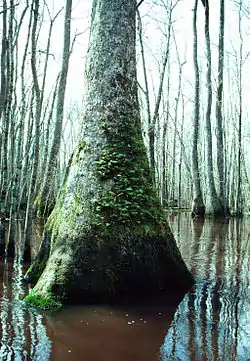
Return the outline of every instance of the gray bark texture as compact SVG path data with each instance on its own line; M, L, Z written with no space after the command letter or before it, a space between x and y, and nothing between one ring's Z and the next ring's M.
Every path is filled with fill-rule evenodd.
M129 297L163 292L174 293L174 289L180 287L184 292L194 281L186 267L162 211L153 186L145 149L141 135L140 118L137 92L135 43L136 39L136 26L135 22L136 4L135 0L94 0L93 5L89 48L86 63L86 110L77 150L74 155L67 179L55 208L47 222L44 241L36 259L26 275L35 282L41 276L26 301L38 305L56 302L69 303L104 302L124 295Z
M209 28L210 24L209 16L210 12L209 7L209 2L210 1L206 0L205 9L205 32L207 55L207 98L206 121L206 135L207 137L206 142L207 150L206 154L207 166L208 192L206 204L206 214L211 216L224 215L224 211L220 200L217 194L214 180L213 157L212 135L211 124L211 120L212 98L212 66L211 53L210 36L210 32Z
M63 116L64 110L64 104L66 88L70 54L71 21L72 4L72 0L66 0L66 5L64 23L64 33L63 52L63 56L58 88L57 98L56 115L56 119L53 138L53 141L50 152L49 159L43 184L39 193L36 199L36 207L38 216L42 217L47 216L51 213L54 206L56 197L55 190L55 177L58 170L57 164L58 156L60 149L61 140L62 134Z
M223 208L224 215L228 214L228 208L226 196L225 173L225 167L224 160L225 154L224 149L223 126L223 115L222 111L223 97L223 80L224 58L224 36L225 16L224 18L225 7L224 0L220 0L220 22L219 37L218 60L218 84L217 88L216 111L217 137L217 165L219 180L219 195Z
M193 133L192 156L192 162L193 184L193 191L192 214L194 216L204 216L205 210L201 188L200 176L198 154L198 144L199 132L200 110L200 89L199 70L197 52L197 27L196 23L197 19L197 12L198 0L195 0L194 12L193 23L193 58L195 74L195 95L194 106Z

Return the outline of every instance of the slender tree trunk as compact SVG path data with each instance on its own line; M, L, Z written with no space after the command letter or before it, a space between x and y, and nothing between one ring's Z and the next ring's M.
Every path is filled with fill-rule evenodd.
M238 122L238 142L237 147L238 145L237 154L237 183L235 203L235 215L238 217L242 217L243 213L242 185L242 111L243 113L242 104L242 78L243 56L243 48L242 25L242 1L240 1L239 5L238 24L238 28L240 39L239 63L238 68L239 66L238 73L238 87L239 99Z
M46 125L44 129L43 136L43 157L41 169L41 173L46 175L47 166L48 166L49 153L50 137L50 133L52 129L52 123L54 110L56 102L56 98L58 91L58 82L60 74L59 74L57 79L56 82L55 87L52 94L51 95L51 101L50 108L48 111L46 122ZM49 196L49 195L50 194L46 195Z
M151 119L150 98L149 95L149 91L147 74L146 61L145 57L143 40L142 31L142 23L140 15L140 13L137 9L138 25L138 31L140 46L142 62L143 71L145 87L145 95L147 114L147 123L148 127L150 127Z
M70 53L71 29L71 22L72 0L66 0L66 5L64 23L64 32L63 55L61 71L59 81L57 97L56 118L52 147L51 147L47 169L41 191L40 192L36 200L36 205L38 212L38 216L48 216L52 211L56 201L54 187L55 189L55 177L57 172L57 168L58 156L60 148L62 133L62 129L64 109L64 103L68 70Z
M219 180L219 196L222 204L224 215L226 215L228 211L227 212L228 207L226 197L225 181L224 150L223 127L223 117L222 113L223 95L223 81L224 59L224 10L225 6L224 4L224 0L220 0L220 26L219 37L218 60L218 85L217 89L216 110L217 134L217 165Z
M2 21L2 33L1 62L1 80L0 101L0 120L2 117L2 115L5 108L6 94L6 81L7 83L6 76L6 66L8 45L7 32L7 5L6 0L3 0Z
M35 127L34 131L35 135L34 138L32 159L33 163L32 167L30 185L29 189L29 193L32 193L32 197L34 199L37 180L39 160L40 142L40 124L42 107L41 98L41 91L38 79L36 60L37 58L37 34L39 15L39 0L33 0L32 5L33 19L31 39L31 67L33 79L35 96L36 97L35 120ZM26 213L28 214L30 213L30 209L27 208Z
M31 69L32 73L34 90L36 102L34 121L34 139L31 156L31 174L29 182L27 186L28 191L26 209L25 216L24 239L25 248L29 248L28 240L29 234L29 227L31 216L32 206L36 191L37 180L38 176L39 159L40 147L40 124L42 107L41 98L41 92L38 77L36 61L37 57L37 34L39 15L39 0L32 0L32 6L33 20L31 38Z
M172 164L172 175L171 196L171 201L175 203L176 203L176 191L175 186L177 182L176 181L176 167L177 161L176 156L177 140L178 128L178 124L177 119L178 121L178 115L179 105L181 97L182 79L182 69L186 62L181 63L180 59L177 45L174 32L173 30L173 35L175 44L176 52L179 66L178 87L177 95L175 98L175 105L174 126L174 135L173 139Z
M1 61L1 83L0 106L0 119L2 120L1 139L1 182L0 186L1 200L0 207L1 205L0 213L5 213L5 209L4 204L6 194L7 182L7 147L8 133L6 123L7 93L8 95L8 81L7 76L8 62L9 46L8 41L7 12L7 4L6 0L3 0L3 6L2 17L3 21L2 38Z
M183 148L180 142L180 147L179 166L179 173L178 192L178 203L180 209L182 206L182 173L183 155ZM184 126L185 112L183 95L182 93L182 117L181 124L180 137L182 141L183 139L183 130Z
M199 169L198 156L198 144L199 132L200 110L200 86L199 73L197 49L197 24L196 26L197 18L197 12L198 0L195 0L194 12L193 21L193 58L195 74L195 92L194 107L193 130L192 155L192 161L193 183L193 191L192 214L194 216L204 216L205 210L201 188L200 173Z
M214 178L213 161L212 133L211 126L211 119L212 97L212 76L211 78L212 70L211 52L210 37L210 33L209 29L210 23L209 17L210 13L209 4L209 0L205 0L205 32L207 55L207 62L208 66L207 71L207 98L206 121L206 146L207 170L208 192L206 207L206 214L213 215L223 215L224 213L221 203L217 195Z
M235 183L237 168L237 156L236 145L236 141L233 137L232 143L231 158L232 160L230 185L230 209L235 209Z
M13 47L14 39L13 41L14 29L14 2L10 0L9 9L7 38L6 63L6 90L3 117L2 127L4 136L3 135L2 152L2 180L1 189L2 195L1 193L2 202L4 201L3 211L6 215L9 212L8 207L10 203L10 192L12 180L12 168L13 162L11 158L13 158L14 147L12 147L13 144L11 140L13 136L13 124L14 120L12 116L12 108L14 88L14 54ZM6 4L3 6L6 7Z
M162 175L161 196L161 203L166 207L167 203L169 196L169 188L168 179L169 175L168 170L168 148L167 131L169 124L170 102L170 62L168 62L168 73L167 84L166 105L164 119L163 124L162 145Z
M140 115L137 92L135 42L136 44L136 2L132 0L94 0L93 5L88 56L86 60L86 102L85 115L80 135L79 144L58 202L47 223L45 235L41 250L27 275L36 280L41 275L31 294L26 298L27 302L46 307L58 306L58 302L97 302L134 295L139 297L148 292L160 294L178 287L185 288L192 283L192 279L182 259L159 203L152 181L140 127Z
M156 179L156 172L155 149L155 139L156 123L158 119L159 115L159 111L162 95L163 90L164 80L166 69L167 64L169 60L170 41L171 37L172 21L172 13L173 11L172 0L170 0L169 8L167 37L166 48L162 64L162 68L160 76L159 86L156 99L156 102L153 115L151 121L149 125L148 134L149 132L149 144L150 164L154 183Z

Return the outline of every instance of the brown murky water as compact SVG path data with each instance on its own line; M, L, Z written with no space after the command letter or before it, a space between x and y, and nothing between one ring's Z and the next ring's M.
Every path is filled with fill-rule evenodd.
M196 284L176 307L172 306L161 307L153 306L149 308L137 307L89 307L84 306L70 307L54 312L40 312L27 306L21 299L27 291L22 282L23 273L26 267L17 255L12 262L0 254L0 333L1 337L0 350L0 361L21 361L25 360L44 361L147 361L247 361L250 357L250 288L249 271L250 249L250 218L240 221L231 219L223 223L207 220L203 223L192 220L189 215L182 214L171 216L169 220L183 256L196 279ZM21 226L17 228L16 243L22 238ZM4 240L0 238L0 252L3 252L1 245Z

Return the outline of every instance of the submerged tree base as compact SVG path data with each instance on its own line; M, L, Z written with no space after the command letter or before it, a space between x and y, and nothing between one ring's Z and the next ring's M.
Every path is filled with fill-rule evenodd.
M72 240L61 240L56 243L47 265L38 282L34 288L31 295L27 296L26 301L40 307L40 300L55 300L60 303L69 304L78 303L97 303L118 302L128 298L142 301L147 295L151 298L173 293L184 292L193 285L193 279L186 267L176 246L175 241L168 227L161 230L161 234L156 234L154 229L146 229L137 226L128 230L124 227L119 227L114 231L109 230L102 234L94 233L87 234L82 238L76 238ZM28 273L33 281L39 276L31 271L37 269L34 265ZM50 307L48 301L45 308ZM52 301L51 308L55 307Z
M202 196L197 196L197 197L193 199L192 206L192 213L191 213L193 218L197 216L198 217L204 217L205 215L205 207L203 201Z

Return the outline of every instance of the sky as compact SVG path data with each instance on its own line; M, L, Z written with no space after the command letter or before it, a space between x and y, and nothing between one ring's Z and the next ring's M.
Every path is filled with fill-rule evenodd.
M82 98L84 78L84 62L87 51L92 0L73 0L72 27L72 39L77 32L78 34L71 57L68 81L68 96L71 102L78 101ZM192 46L192 31L193 1L180 0L173 13L175 33L177 41L180 58L184 60L186 58L187 62L184 68L184 75L191 83L193 79ZM154 5L152 0L145 0L140 7L141 14L144 25L145 47L148 49L147 54L154 53L150 58L156 57L161 58L161 54L164 49L164 37L161 32L165 30L164 24L167 15L162 10L161 6ZM239 38L237 32L237 12L234 10L233 1L226 1L226 16L225 39L227 39L225 49L232 62L234 58L232 44L236 49L239 45ZM64 12L62 11L55 23L52 35L52 51L55 57L50 63L51 80L60 67L63 37L63 22ZM214 65L217 66L217 52L219 13L218 0L210 0L210 7L211 11L210 20L211 26L210 26L212 49L212 57ZM205 60L204 33L204 10L201 3L199 1L197 23L199 42L198 46L199 50L201 66L206 66L202 64ZM46 15L43 25L39 43L42 50L46 45L49 22L48 15ZM49 5L52 17L61 9L64 7L65 0L49 1ZM245 40L244 45L245 51L250 51L249 26L250 22L243 21L244 32L248 31L248 37L244 36ZM249 71L250 67L246 67L247 75L245 78L248 92L250 88L250 75ZM155 73L156 70L153 59L149 58L149 63L148 69ZM171 61L176 64L176 58ZM22 37L25 39L25 32Z

